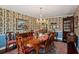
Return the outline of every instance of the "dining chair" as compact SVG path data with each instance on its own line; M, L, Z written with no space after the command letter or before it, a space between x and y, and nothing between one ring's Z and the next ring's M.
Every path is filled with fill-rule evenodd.
M16 41L18 52L18 54L27 54L31 53L32 50L33 52L33 48L28 46L25 46L24 43L24 38L20 36L18 36L16 37Z
M51 45L55 46L54 45L54 42L56 33L50 33L49 38L51 42L50 41Z
M47 40L43 42L44 43L40 45L41 48L45 48L45 53L49 53L48 52L53 44L54 47L54 36L55 35L51 34L49 35Z
M12 45L12 47L16 45L16 40L15 39L14 32L7 32L6 35L6 52L9 51L10 46Z
M46 54L48 52L49 42L48 44L49 40L48 39L40 43L40 49L44 49Z

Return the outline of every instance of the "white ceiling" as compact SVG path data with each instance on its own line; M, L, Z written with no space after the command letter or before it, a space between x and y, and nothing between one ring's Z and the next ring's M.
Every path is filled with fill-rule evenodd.
M10 9L14 11L22 13L26 15L39 18L40 12L40 7L44 8L42 10L43 19L45 16L47 18L48 17L59 16L72 15L73 15L73 14L75 11L77 7L77 5L1 5L0 7L7 8L5 9Z

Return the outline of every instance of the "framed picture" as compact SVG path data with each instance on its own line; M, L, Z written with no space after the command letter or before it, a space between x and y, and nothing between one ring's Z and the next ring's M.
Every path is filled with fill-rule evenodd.
M19 30L24 30L26 25L26 20L22 19L16 19L16 29Z

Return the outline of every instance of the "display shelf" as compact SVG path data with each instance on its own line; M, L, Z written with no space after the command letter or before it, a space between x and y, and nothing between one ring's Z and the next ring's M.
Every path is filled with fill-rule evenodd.
M66 41L67 43L67 34L73 32L74 34L74 17L72 16L68 17L63 18L63 41Z

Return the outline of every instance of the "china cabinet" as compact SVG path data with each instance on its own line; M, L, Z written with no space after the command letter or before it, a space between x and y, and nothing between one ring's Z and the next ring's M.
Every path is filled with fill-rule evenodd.
M67 34L73 32L74 32L74 17L73 16L69 17L63 18L63 41L67 41Z

